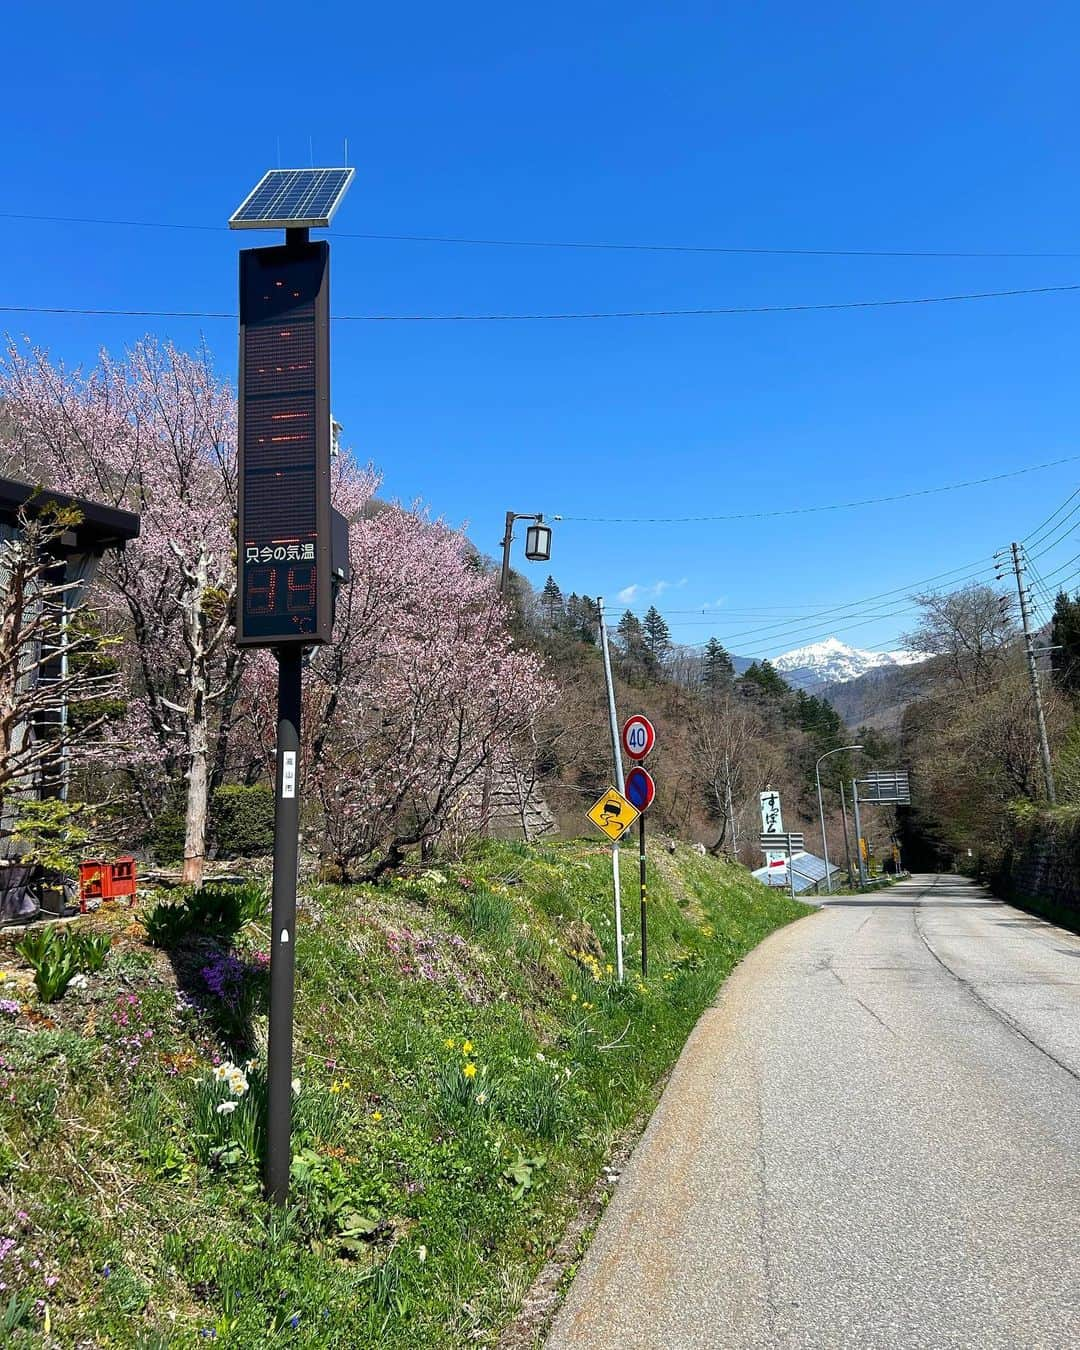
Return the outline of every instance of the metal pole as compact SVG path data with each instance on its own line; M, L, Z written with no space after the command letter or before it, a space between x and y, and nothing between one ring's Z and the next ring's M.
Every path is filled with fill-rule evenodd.
M510 571L511 546L513 538L513 526L516 517L514 511L508 511L506 515L504 536L502 542L503 551L499 590L505 600L508 594Z
M788 846L787 850L788 872L788 876L790 888L790 893L792 900L796 899L794 872L794 860L790 837L789 834L787 842Z
M859 879L859 888L861 889L865 886L867 879L863 854L861 825L859 809L859 802L857 788L857 779L852 779L852 795L854 822L856 839L856 849Z
M725 789L726 807L729 823L731 846L731 854L733 861L738 861L737 828L731 786L730 756L725 755Z
M846 803L843 780L841 779L840 788L842 815L848 882L849 889L854 885L853 868L849 835Z
M644 809L639 817L639 853L640 875L640 927L641 949L641 969L643 978L647 977L648 971L647 938L647 887L646 864L646 814Z
M603 597L597 597L597 605L602 654L608 704L610 729L617 788L625 796L625 782L622 761L607 629L604 614ZM616 937L616 964L619 983L623 982L623 948L618 844L612 846L613 883Z
M815 766L815 773L819 811L825 869L825 876L828 893L832 894L830 867L820 775L820 766L823 756L818 759Z
M1022 580L1023 567L1019 544L1013 541L1011 549L1018 590L1028 668L1035 708L1045 789L1048 802L1052 805L1056 803L1056 793L1049 748L1047 731L1030 620L1028 591Z
M298 857L298 769L301 716L302 652L299 646L278 648L278 714L275 786L275 826L272 893L269 1022L267 1148L265 1182L267 1199L282 1206L288 1199L290 1169L291 1099L293 1019L295 979L295 927Z
M863 747L860 743L838 747L826 752L817 759L815 769L823 845L824 859L826 866L826 879L828 892L832 894L830 866L820 776L820 766L824 759L833 755L849 751L860 751ZM851 871L850 852L848 853L849 887L851 883ZM845 845L847 848L847 832L846 814L844 818L845 840ZM843 805L843 785L841 780L841 796Z

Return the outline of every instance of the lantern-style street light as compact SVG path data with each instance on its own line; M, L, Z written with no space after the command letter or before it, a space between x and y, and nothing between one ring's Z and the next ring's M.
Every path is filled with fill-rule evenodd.
M530 561L537 562L550 561L552 529L545 523L543 513L516 513L509 510L506 514L505 532L502 542L503 555L499 590L504 598L508 593L510 570L510 557L514 523L519 520L528 520L533 522L526 531L525 557Z
M815 771L825 866L826 881L828 893L832 894L831 876L827 842L820 775L820 767L823 760L835 754L847 751L862 751L863 745L847 745L828 751L817 759L815 766ZM845 819L845 839L846 837L846 817Z

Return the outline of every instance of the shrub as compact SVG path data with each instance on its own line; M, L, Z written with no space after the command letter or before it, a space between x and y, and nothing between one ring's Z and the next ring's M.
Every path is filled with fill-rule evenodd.
M209 835L216 855L223 858L264 856L273 852L275 793L265 785L242 786L229 784L216 789L210 798Z
M152 907L142 919L149 938L155 946L166 947L174 944L193 931L202 935L222 936L235 934L246 924L265 915L267 908L266 890L257 883L216 883L210 882L178 901L163 901Z
M111 946L111 939L104 935L87 935L69 932L59 933L52 925L28 932L17 945L16 950L33 969L35 984L40 1000L46 1003L54 1002L61 997L76 974L97 972L101 969Z

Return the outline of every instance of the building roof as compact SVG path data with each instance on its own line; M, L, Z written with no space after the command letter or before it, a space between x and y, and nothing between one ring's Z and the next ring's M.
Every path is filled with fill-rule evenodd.
M20 509L30 504L31 512L53 502L63 507L75 507L84 518L73 530L74 537L72 551L99 550L124 547L127 540L137 537L140 531L140 517L134 513L42 487L0 477L0 524L17 524Z

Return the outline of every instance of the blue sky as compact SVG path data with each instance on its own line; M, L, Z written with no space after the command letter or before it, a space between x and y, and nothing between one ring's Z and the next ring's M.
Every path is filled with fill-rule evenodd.
M514 313L808 304L1069 284L1080 281L1080 256L1018 258L785 256L477 246L347 238L364 234L859 251L1077 253L1076 8L1061 4L586 4L522 6L27 5L5 9L4 249L0 304L217 311L235 308L235 251L262 236L10 219L16 213L219 227L267 166L341 162L344 137L358 175L333 230L333 308L340 314ZM814 313L502 323L335 323L334 408L356 453L381 468L386 495L424 499L494 553L507 508L582 518L735 514L903 493L1080 454L1074 415L1080 292L963 303ZM612 524L572 518L557 527L552 568L564 589L658 603L682 642L718 635L736 652L772 654L831 632L864 646L887 645L912 622L903 595L910 582L971 563L1032 530L1079 482L1077 463L977 488L849 511L722 523ZM151 331L189 346L204 332L225 375L236 370L233 322L7 314L0 322L72 363ZM1036 561L1050 585L1076 571L1068 534ZM897 588L900 593L858 614L801 617Z

